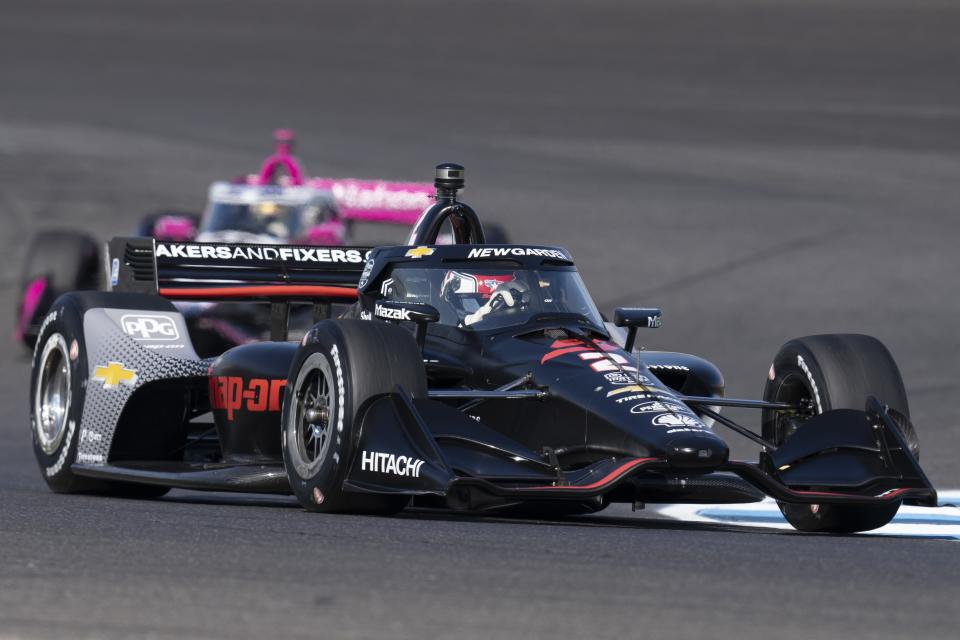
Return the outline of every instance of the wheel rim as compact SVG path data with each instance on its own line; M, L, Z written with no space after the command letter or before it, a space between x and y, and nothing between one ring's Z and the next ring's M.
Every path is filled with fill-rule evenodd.
M813 398L813 392L807 379L800 375L791 373L784 377L774 397L774 402L779 402L802 406L807 408L803 422L816 415ZM791 424L784 416L778 415L775 428L776 445L780 445L795 429L796 423ZM809 511L814 517L820 512L821 508L820 504L797 505L788 505L780 503L781 508L798 508Z
M46 341L40 360L40 370L36 393L34 410L36 434L41 448L46 454L51 455L60 447L65 433L70 406L70 392L71 374L65 339L57 332Z
M813 399L813 392L807 380L802 376L790 372L781 382L773 398L774 402L797 405L807 408L801 415L804 422L816 414ZM783 414L778 414L776 420L774 444L779 445L791 434L793 428Z
M305 478L313 477L326 458L335 435L332 425L336 402L335 388L329 365L321 354L313 354L304 363L298 375L294 391L295 410L290 414L293 421L291 434L294 446L290 447L291 458L299 474Z

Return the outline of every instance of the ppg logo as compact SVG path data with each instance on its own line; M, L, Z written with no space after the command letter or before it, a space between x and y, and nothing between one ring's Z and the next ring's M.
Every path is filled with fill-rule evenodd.
M121 317L121 325L124 332L137 340L171 341L180 339L179 333L175 322L171 317L162 315L137 315L129 314Z

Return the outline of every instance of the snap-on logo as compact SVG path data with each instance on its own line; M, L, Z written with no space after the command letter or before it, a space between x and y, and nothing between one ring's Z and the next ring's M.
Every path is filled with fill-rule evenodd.
M180 338L176 324L171 317L163 315L152 315L129 314L121 316L120 322L123 331L137 340L175 341Z
M281 393L287 383L287 379L247 379L237 376L211 376L209 380L210 400L212 409L226 410L228 419L232 420L235 411L243 409L250 412L281 411Z

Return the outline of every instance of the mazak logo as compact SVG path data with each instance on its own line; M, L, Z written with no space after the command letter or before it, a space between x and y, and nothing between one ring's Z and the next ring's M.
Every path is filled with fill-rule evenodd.
M406 321L410 321L410 313L409 309L399 308L393 308L384 306L378 303L375 306L374 314L378 317L390 320Z
M647 328L660 328L662 325L662 316L654 316L652 315L647 317Z
M247 379L237 376L210 376L209 381L209 388L211 409L226 410L228 419L233 420L234 412L243 409L252 412L276 412L281 410L281 394L287 383L287 379Z
M416 458L405 456L397 456L393 454L367 451L361 451L361 470L379 473L418 478L424 461Z
M128 314L121 317L120 323L124 332L136 340L147 341L174 341L179 339L180 335L175 322L171 317L164 315L152 315Z

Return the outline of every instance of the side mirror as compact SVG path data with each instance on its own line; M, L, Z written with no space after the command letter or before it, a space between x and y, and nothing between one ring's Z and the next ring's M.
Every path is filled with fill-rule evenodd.
M628 334L624 347L626 351L631 352L635 342L637 329L642 327L651 328L659 328L662 324L662 311L658 308L617 308L614 312L614 325L620 327L624 327L628 328Z
M374 316L385 320L398 322L403 321L413 322L417 325L416 338L419 348L423 349L426 331L428 324L439 321L439 311L431 305L423 303L405 303L390 301L376 301L374 311Z

